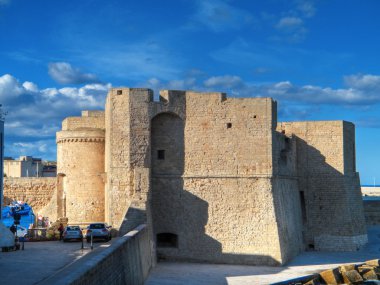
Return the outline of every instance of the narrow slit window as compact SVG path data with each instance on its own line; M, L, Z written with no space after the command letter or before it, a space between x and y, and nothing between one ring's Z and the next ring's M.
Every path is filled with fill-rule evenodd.
M232 128L232 123L227 123L227 129Z
M165 160L165 150L158 150L157 153L157 159L160 160Z
M304 191L301 191L299 192L300 196L301 208L301 212L302 216L303 224L306 224L307 220L306 205L305 195Z

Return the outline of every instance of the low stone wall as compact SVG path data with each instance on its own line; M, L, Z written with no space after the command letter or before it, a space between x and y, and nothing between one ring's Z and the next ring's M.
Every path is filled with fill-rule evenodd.
M28 203L32 207L35 214L36 214L44 210L44 209L51 201L53 199L56 188L57 181L56 177L45 177L41 178L33 177L24 177L20 178L4 178L4 193L3 191L5 205L9 204L12 200L21 200Z
M148 275L150 270L154 264L154 257L151 244L149 238L149 233L146 225L140 225L134 230L115 241L107 248L100 252L96 250L68 266L62 270L39 284L48 285L53 284L57 285L70 284L76 285L130 284L143 284Z
M380 198L377 200L364 200L364 208L365 218L367 226L374 225L380 225Z

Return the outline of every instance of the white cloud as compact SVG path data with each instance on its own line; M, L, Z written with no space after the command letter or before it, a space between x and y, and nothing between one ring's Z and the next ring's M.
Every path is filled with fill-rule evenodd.
M316 11L314 1L306 0L297 0L296 2L296 6L298 10L302 13L303 16L309 18L314 16Z
M345 106L356 105L368 105L380 103L380 76L372 75L351 75L344 78L347 88L341 88L335 89L328 87L323 87L310 85L298 86L293 84L289 81L285 81L268 84L257 84L250 82L245 82L237 76L227 75L226 76L212 77L204 81L204 88L208 89L212 88L215 91L226 91L233 92L233 95L241 97L270 97L282 101L290 101L296 103L330 105L337 104Z
M231 88L238 87L242 85L243 83L242 79L239 77L237 76L226 75L222 76L215 76L211 77L204 81L204 86L208 87L208 88L212 87L216 87Z
M55 140L51 139L45 140L37 140L32 142L26 141L18 141L8 144L6 144L5 149L7 156L9 156L17 158L23 155L32 155L35 157L40 157L44 159L55 159L56 155L55 156L56 150Z
M121 44L116 42L107 46L101 46L97 49L94 49L94 52L80 54L76 55L83 60L94 69L113 76L117 78L121 78L125 80L133 80L137 81L146 80L152 77L158 76L162 79L169 79L178 75L179 71L183 65L184 58L178 55L174 47L166 46L166 43L159 43L154 40L148 40L132 44Z
M192 18L193 23L198 23L206 27L215 32L221 32L227 29L237 29L253 20L253 16L246 10L240 9L231 5L225 1L219 0L203 1L199 0L197 3L197 10L196 14Z
M57 62L53 63L48 63L48 73L53 79L59 83L64 84L80 84L87 83L98 82L97 78L94 74L81 72L80 69L73 67L69 63L65 62Z
M86 109L103 109L107 92L111 85L95 83L82 86L78 88L71 87L39 89L37 85L32 82L27 81L21 84L17 79L10 75L5 75L0 77L0 97L2 100L4 110L8 112L5 123L7 136L16 137L42 138L54 136L55 132L59 129L62 119L71 115L79 115L81 110ZM9 100L4 100L5 96Z
M367 74L368 75L354 75L346 76L344 79L346 84L351 87L354 88L358 89L373 90L377 92L380 92L380 76Z
M26 91L25 89L16 78L8 74L6 74L0 77L0 98L2 102L7 101L12 98L18 97L20 95Z
M270 39L274 40L279 41L285 40L290 43L297 43L303 40L304 40L305 37L307 33L307 29L304 27L304 23L302 19L298 17L294 17L293 16L289 17L285 17L281 18L275 26L276 29L281 32L282 35L274 36Z
M352 75L343 77L346 88L338 88L324 87L313 85L308 85L298 86L289 81L283 81L272 83L257 83L246 81L236 75L212 76L201 80L194 76L188 77L183 80L161 81L155 77L142 84L154 90L156 95L161 89L175 89L188 90L226 92L229 96L244 97L271 97L277 100L289 102L292 104L299 104L314 106L315 104L320 105L362 106L370 106L373 104L380 104L380 75ZM297 113L301 114L300 109Z
M38 86L35 84L31 82L25 81L27 82L25 82L21 85L23 86L25 90L32 92L38 92L39 90L38 91Z
M293 30L298 28L302 26L303 25L303 21L301 18L295 17L284 17L280 19L276 26L277 29L284 30Z

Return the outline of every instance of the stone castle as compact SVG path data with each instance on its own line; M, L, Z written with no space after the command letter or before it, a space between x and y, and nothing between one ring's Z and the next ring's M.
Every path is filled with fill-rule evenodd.
M203 262L282 265L303 250L356 250L367 242L367 237L358 174L355 168L355 129L352 123L340 121L277 123L277 103L269 98L229 98L223 93L199 93L191 91L161 91L159 102L153 101L153 92L148 89L126 88L110 89L104 111L83 111L81 117L69 117L62 122L62 131L57 133L57 179L54 187L46 180L52 199L40 210L53 217L68 217L71 225L102 221L109 222L121 235L141 224L147 224L152 247L160 258Z

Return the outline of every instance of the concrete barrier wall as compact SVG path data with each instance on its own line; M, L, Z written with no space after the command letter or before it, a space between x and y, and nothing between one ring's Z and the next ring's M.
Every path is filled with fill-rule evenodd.
M78 285L128 284L143 284L148 275L150 270L154 264L151 244L149 238L148 228L144 225L140 225L134 230L114 241L108 248L101 250L95 250L57 273L39 284L51 284L60 285L67 284Z
M365 186L361 186L361 189L362 195L375 196L380 196L380 187Z

